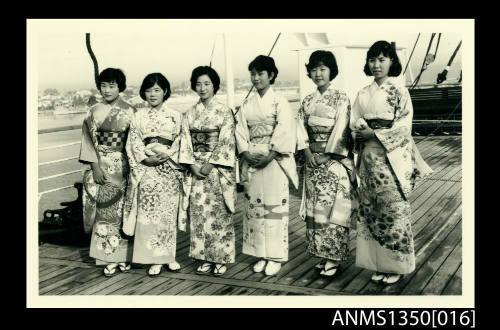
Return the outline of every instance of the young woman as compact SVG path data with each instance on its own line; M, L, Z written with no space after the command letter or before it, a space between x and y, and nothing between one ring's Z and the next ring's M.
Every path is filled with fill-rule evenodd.
M365 74L374 77L373 83L359 91L352 110L350 125L354 131L358 154L358 161L356 169L360 179L360 186L358 190L360 200L356 260L357 266L376 271L372 277L372 281L391 284L400 280L403 274L411 273L415 267L415 258L411 220L411 211L408 199L417 181L432 172L420 155L411 135L413 108L408 90L393 79L401 73L401 64L393 46L385 41L377 41L368 49L364 70ZM365 129L359 129L357 124L364 121L368 124Z
M220 86L220 78L215 70L207 66L201 66L194 69L191 76L191 87L200 97L199 101L185 113L183 117L180 162L188 165L190 169L185 175L185 180L189 198L184 205L189 211L190 227L190 256L200 261L197 274L208 274L212 272L216 277L225 273L227 269L226 264L235 262L235 235L233 221L233 214L235 210L236 189L234 121L232 110L214 98Z
M338 75L338 68L334 55L328 51L319 50L312 53L306 66L308 75L317 86L317 91L305 97L299 110L298 126L297 130L298 138L298 150L304 149L306 161L304 168L304 181L300 214L306 220L307 226L306 236L308 245L307 250L312 255L323 259L316 267L322 276L331 277L335 275L341 262L347 259L349 255L349 231L351 214L354 204L354 191L351 179L354 165L352 150L353 145L349 125L349 121L351 109L349 100L346 94L332 87L330 82Z
M293 155L296 147L296 117L290 108L286 98L274 92L272 86L278 74L278 70L272 58L267 56L259 55L249 65L252 84L256 88L257 92L243 102L237 117L236 136L238 151L242 158L241 181L244 186L247 203L243 218L243 253L261 258L253 267L254 272L261 272L265 269L265 274L269 276L274 275L281 269L281 263L288 261L289 180L298 188L298 179L295 162Z
M103 98L102 102L91 107L84 121L82 131L82 140L79 161L90 164L91 169L85 172L83 178L83 209L84 227L86 232L92 231L89 256L96 258L96 265L107 265L104 269L104 276L115 276L118 267L122 272L129 272L132 253L132 243L125 239L120 234L122 222L123 204L129 170L128 161L125 152L125 145L126 137L135 109L123 100L118 94L126 89L126 77L120 69L108 68L101 72L98 78L98 88Z
M148 102L149 107L138 111L132 121L126 147L130 162L131 173L124 214L124 222L123 229L124 233L131 236L135 235L132 262L151 265L147 272L151 276L158 276L162 269L162 265L166 264L169 271L179 271L180 265L175 261L176 249L176 229L185 230L185 221L178 216L178 212L183 193L181 168L178 164L179 139L181 123L181 114L167 107L165 101L169 98L171 91L169 81L160 73L151 73L145 77L140 89L140 97Z

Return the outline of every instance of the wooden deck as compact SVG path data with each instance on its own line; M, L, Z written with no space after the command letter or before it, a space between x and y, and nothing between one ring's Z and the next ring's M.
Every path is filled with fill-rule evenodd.
M291 190L289 234L289 260L276 276L270 277L252 271L252 264L258 259L241 253L242 233L242 197L238 203L237 212L234 218L236 231L236 262L228 266L227 272L220 277L196 275L196 262L188 257L189 241L188 233L178 232L177 261L183 266L180 273L172 273L164 270L159 277L151 278L146 275L146 266L136 265L128 275L120 273L112 278L102 277L102 267L96 267L93 259L88 256L88 245L70 246L43 242L39 247L39 295L257 295L462 295L462 191L461 136L415 137L423 157L434 170L433 175L416 189L411 197L412 217L416 256L416 270L395 285L387 286L370 283L371 272L355 266L355 231L351 232L350 256L334 279L322 279L312 268L320 259L308 256L305 247L305 223L298 218L298 210L300 203L300 190Z

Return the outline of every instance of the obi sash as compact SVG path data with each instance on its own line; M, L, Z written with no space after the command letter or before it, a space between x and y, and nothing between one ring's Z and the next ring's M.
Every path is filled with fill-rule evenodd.
M390 128L392 125L393 120L376 119L372 119L370 120L366 120L366 121L368 125L371 129L386 128Z
M161 143L159 144L165 145L169 147L172 145L173 141L162 137L156 136L152 137L146 137L143 141L145 145L147 145L151 143Z
M118 151L122 151L124 147L126 139L126 132L99 131L97 131L97 139L98 145L101 145L109 147Z
M193 148L193 152L212 152L215 148L219 140L219 129L212 129L198 130L192 129L190 131Z
M306 126L307 131L309 140L309 147L312 153L324 153L328 141L333 129L333 125L334 121L333 119L311 116L308 118L308 122Z
M260 144L270 144L272 136L276 123L275 121L262 121L260 122L253 122L255 123L248 122L250 141L251 143Z

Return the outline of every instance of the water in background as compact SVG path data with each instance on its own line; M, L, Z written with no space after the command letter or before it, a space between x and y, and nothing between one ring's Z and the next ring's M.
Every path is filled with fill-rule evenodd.
M85 112L62 114L54 114L53 111L38 112L38 130L43 130L71 126L81 126L81 125L86 114ZM169 107L178 111L183 112L198 101L198 95L194 94L183 96L172 95L166 102ZM286 97L290 100L299 99L298 88L294 88L292 89L276 89L280 94ZM236 106L240 106L248 91L244 92L235 92L235 102ZM214 97L222 102L226 102L227 99L225 94L218 94Z

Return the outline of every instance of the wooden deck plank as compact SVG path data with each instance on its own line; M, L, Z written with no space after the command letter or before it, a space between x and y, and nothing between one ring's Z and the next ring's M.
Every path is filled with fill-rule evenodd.
M239 287L238 289L230 293L230 295L251 295L254 291L258 290L255 288L243 287Z
M48 264L46 264L47 268L46 266L43 270L39 271L39 280L46 275L58 270L64 267L64 266Z
M202 285L205 283L191 280L179 280L182 281L174 286L173 286L168 289L161 292L160 295L176 295L178 294L185 289L194 285Z
M82 283L81 279L85 278L89 280L102 276L102 272L98 269L80 269L77 273L71 276L65 278L57 282L50 286L40 290L40 294L53 295L58 295L65 294L65 292L74 287L81 285Z
M194 284L178 292L176 295L194 295L198 292L212 285L212 283L210 283L199 281L198 282L194 281L193 282Z
M158 285L143 293L141 294L148 295L157 295L162 293L162 292L183 282L183 280L174 278L169 278L165 281Z
M402 291L401 294L412 295L421 294L427 283L433 275L453 250L461 241L461 228L460 224L457 224L454 229L446 238L432 253L428 259L416 273Z
M226 285L222 284L212 284L207 287L206 287L199 291L194 294L200 296L200 295L205 296L213 295L216 291L220 290L220 289Z
M129 293L135 289L143 284L148 283L152 278L146 275L135 274L134 280L127 283L122 287L110 293L113 295L125 295Z
M66 271L59 274L39 283L39 294L42 294L49 291L54 288L57 287L58 283L72 277L77 275L82 272L82 269L78 268L70 267L64 267L69 269L66 270Z
M54 277L59 276L59 275L69 271L74 268L69 266L65 266L63 267L51 272L39 277L39 283L43 288L43 284L47 281Z
M444 289L441 293L441 295L462 295L462 264L461 264L458 269L453 276Z
M95 279L95 280L89 282L94 284L86 288L78 293L80 295L101 295L104 290L115 283L120 281L128 277L131 273L119 273L111 277L107 277L103 276Z
M440 295L446 286L449 281L460 266L462 261L462 245L460 241L444 262L435 273L431 279L427 284L422 291L422 294L427 295Z
M161 285L161 284L165 283L171 279L164 277L159 277L149 278L148 276L142 284L138 284L138 285L134 287L129 291L122 294L129 295L143 295L154 288Z
M145 275L141 274L129 273L120 280L115 282L104 288L98 292L95 292L91 294L94 295L115 295L114 291L116 291L127 286L128 285L140 279L144 279Z

